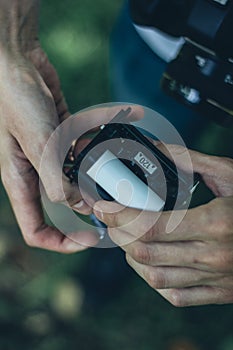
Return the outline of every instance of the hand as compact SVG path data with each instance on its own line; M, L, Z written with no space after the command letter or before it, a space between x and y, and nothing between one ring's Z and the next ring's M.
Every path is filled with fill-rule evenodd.
M122 247L126 253L126 259L133 269L153 288L175 306L182 306L233 303L233 172L233 159L208 156L194 151L190 151L194 170L202 175L203 180L218 198L211 201L207 204L188 210L182 221L173 231L168 233L166 229L171 212L156 213L152 212L141 212L137 210L123 207L116 203L100 201L94 207L96 216L109 226L109 234L115 243ZM182 148L177 146L169 146L169 152L176 156L177 166L189 171L181 161ZM172 214L179 217L179 211ZM163 152L165 147L160 147Z
M96 238L85 233L78 233L78 241L83 243L78 244L57 230L45 224L40 200L39 183L38 175L41 157L44 148L51 134L61 122L69 116L68 110L60 88L59 79L55 70L40 47L37 35L37 25L38 1L0 0L0 17L1 21L0 38L0 88L1 92L0 99L0 158L2 182L7 192L25 240L28 245L66 253L78 251L96 243ZM55 202L62 202L66 199L72 207L81 199L77 186L71 185L67 178L63 179L63 192L59 191L56 168L56 160L50 163L46 176L41 179L49 198ZM84 204L81 211L90 210Z

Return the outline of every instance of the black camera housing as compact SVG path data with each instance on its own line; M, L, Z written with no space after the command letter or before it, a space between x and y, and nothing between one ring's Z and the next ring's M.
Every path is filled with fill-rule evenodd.
M185 38L185 43L176 58L168 64L167 69L162 78L161 85L164 91L186 105L207 117L226 127L233 127L233 105L232 101L233 91L233 40L230 39L233 28L233 0L129 0L129 4L132 17L134 23L140 26L153 27L173 37L181 37ZM189 98L190 94L195 95L195 99Z
M188 198L190 197L194 189L200 181L200 176L197 174L188 174L182 171L178 171L174 163L168 158L153 144L134 126L130 124L127 118L131 111L131 108L119 112L110 123L105 125L102 129L77 157L73 166L67 174L69 178L83 188L86 193L96 201L103 199L111 201L115 199L105 191L105 188L101 187L88 175L88 171L97 161L106 150L106 146L103 141L110 140L114 140L114 145L109 144L108 149L135 175L164 201L164 205L163 210L172 210L175 204L180 209L184 207ZM140 149L141 144L143 147L143 155L144 159L156 159L156 171L151 172L146 170L146 164L141 164L135 160ZM166 186L166 197L164 197L164 185ZM103 144L103 147L95 147L100 145ZM164 178L167 183L164 184ZM130 139L130 143L126 142ZM79 183L81 178L81 184Z
M184 36L215 52L219 56L225 58L233 57L233 41L230 39L233 27L233 0L129 0L129 4L132 17L134 23L139 25L155 27L168 34L177 37Z

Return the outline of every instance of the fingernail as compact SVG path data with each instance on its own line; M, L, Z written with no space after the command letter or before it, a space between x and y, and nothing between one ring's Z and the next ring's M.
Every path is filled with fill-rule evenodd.
M73 206L74 209L78 209L82 208L85 204L83 200L81 200L81 201L77 203L74 205Z
M79 213L84 215L88 215L92 212L92 208L83 200L81 200L81 201L72 206L72 208L73 210L78 212Z

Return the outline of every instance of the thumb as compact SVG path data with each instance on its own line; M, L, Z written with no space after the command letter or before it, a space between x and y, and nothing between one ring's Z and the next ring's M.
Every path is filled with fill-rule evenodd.
M75 210L82 214L87 214L91 213L92 209L83 199L78 187L76 183L71 183L67 176L65 175L63 170L65 157L67 153L65 148L67 142L64 142L64 138L60 138L60 128L57 128L51 135L44 148L40 162L38 171L41 182L43 186L50 201L57 203L61 203L67 205L71 207Z
M90 207L83 201L79 190L77 184L71 184L69 179L63 174L63 161L61 153L63 147L62 142L60 142L59 128L56 128L57 124L54 117L54 122L50 124L45 121L41 118L34 118L32 123L26 127L17 132L17 140L24 154L33 166L39 176L42 185L50 201L57 203L63 203L75 209L77 204L78 211L83 214L89 214L91 211Z

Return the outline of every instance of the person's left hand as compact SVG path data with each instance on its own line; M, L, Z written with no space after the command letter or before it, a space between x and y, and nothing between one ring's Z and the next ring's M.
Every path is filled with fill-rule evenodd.
M177 227L168 232L166 228L172 212L155 213L146 211L142 212L135 209L125 208L115 202L97 202L94 207L96 216L108 225L110 238L125 250L128 263L147 283L171 303L176 306L182 306L233 303L233 163L231 159L209 156L190 151L195 172L199 172L207 186L219 197L204 205L189 210L185 213L184 218ZM178 211L173 213L178 221L182 212ZM177 154L179 159L180 148L177 147ZM185 164L177 164L179 166L185 168Z

